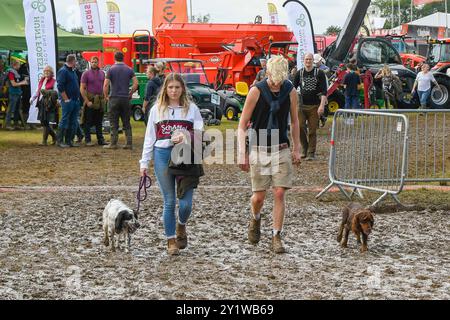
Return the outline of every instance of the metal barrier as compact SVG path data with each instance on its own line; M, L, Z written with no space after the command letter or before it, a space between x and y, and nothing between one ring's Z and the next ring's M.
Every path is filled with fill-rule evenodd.
M387 113L404 114L408 119L409 126L407 168L405 179L405 183L439 182L444 183L450 182L450 110L403 110L383 110L380 112ZM379 112L377 109L373 111Z
M334 116L331 139L331 150L329 164L329 175L331 183L315 198L319 198L335 184L350 201L353 193L358 192L362 198L360 188L384 193L374 202L373 206L383 200L386 196L390 195L399 203L397 196L401 191L405 182L407 154L408 121L406 116L401 114L354 110L338 110ZM349 195L342 187L351 187L354 191Z

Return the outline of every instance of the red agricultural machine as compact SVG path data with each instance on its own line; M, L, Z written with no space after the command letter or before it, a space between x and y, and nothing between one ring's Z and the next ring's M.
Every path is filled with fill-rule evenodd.
M131 35L102 35L103 39L103 51L86 51L81 54L83 58L89 61L94 56L100 57L99 66L107 70L110 66L114 64L114 56L115 52L120 51L124 53L124 63L132 67L137 65L137 70L144 73L144 67L142 61L146 59L151 59L156 57L156 51L157 43L154 37L151 36L149 30L137 30Z
M199 59L203 61L209 82L214 84L217 89L226 86L234 86L238 82L245 82L250 85L254 80L260 68L259 59L265 56L272 41L290 41L294 34L283 25L253 24L212 24L190 23L176 23L172 24L162 24L157 28L155 37L158 43L157 56L162 57Z

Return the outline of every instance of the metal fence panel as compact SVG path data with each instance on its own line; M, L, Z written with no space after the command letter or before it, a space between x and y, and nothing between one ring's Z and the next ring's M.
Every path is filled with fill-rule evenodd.
M318 198L334 185L338 186L347 197L352 198L344 191L343 187L352 187L355 193L360 188L384 193L374 204L380 201L389 194L398 202L396 195L403 189L406 169L407 151L408 123L406 116L400 114L375 112L358 110L338 110L335 114L332 129L329 175L331 184L316 197Z
M380 112L389 113L403 114L407 117L409 124L408 151L407 171L405 179L405 183L436 182L450 182L450 110L438 110L432 109L430 110L384 110ZM380 111L374 110L375 113Z

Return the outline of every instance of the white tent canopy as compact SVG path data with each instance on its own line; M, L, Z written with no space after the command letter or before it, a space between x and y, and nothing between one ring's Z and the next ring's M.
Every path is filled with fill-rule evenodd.
M422 26L431 27L445 27L450 26L450 14L448 14L440 12L436 12L436 13L408 23L408 25ZM448 26L447 24L446 19L446 15L448 20Z

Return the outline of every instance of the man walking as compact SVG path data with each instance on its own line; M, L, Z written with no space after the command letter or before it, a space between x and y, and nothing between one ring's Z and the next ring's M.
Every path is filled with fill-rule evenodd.
M309 53L304 56L304 67L297 71L297 73L294 78L294 84L295 88L300 88L301 96L301 100L299 105L300 139L302 150L301 157L307 160L315 160L316 147L317 141L317 130L319 122L319 117L324 113L324 109L327 102L327 86L325 73L317 68L313 64L313 54Z
M272 248L275 253L282 253L287 252L281 240L285 211L285 192L292 187L292 177L293 173L292 160L297 164L300 160L299 127L297 108L298 100L297 93L288 78L288 61L279 55L270 59L267 64L266 80L258 83L250 90L244 106L239 124L238 135L238 159L241 170L246 172L251 171L252 192L251 203L252 217L250 221L248 232L248 239L252 244L256 244L260 241L261 213L267 191L272 183L274 200L273 211L273 223ZM292 156L289 149L288 128L288 119L291 114L291 133L293 145ZM252 124L248 135L249 147L246 146L246 140L248 123Z
M109 115L111 126L111 141L109 145L105 145L104 148L111 149L117 149L118 138L119 118L121 118L126 137L126 144L123 148L132 150L132 131L130 123L130 116L131 112L130 105L130 100L133 93L138 89L138 82L134 71L123 62L124 56L122 52L119 51L115 53L115 64L111 67L106 76L103 89L103 93L106 100L109 101ZM131 91L129 88L130 80L133 81Z
M98 57L95 56L90 59L90 69L84 72L81 78L80 92L84 101L84 129L86 146L93 146L94 144L91 140L90 130L92 126L95 126L98 145L106 145L102 131L102 125L105 107L105 100L103 94L103 87L105 79L105 74L98 66L99 61Z
M76 133L78 122L78 117L80 110L80 101L79 99L80 95L78 78L75 71L76 57L74 54L69 54L66 59L66 63L57 73L57 87L61 101L62 111L62 116L59 125L59 129L57 137L59 146L63 148L77 146L73 144L73 139Z

